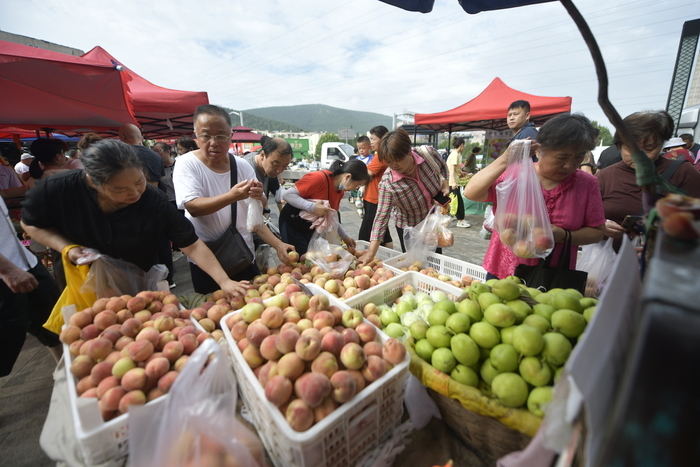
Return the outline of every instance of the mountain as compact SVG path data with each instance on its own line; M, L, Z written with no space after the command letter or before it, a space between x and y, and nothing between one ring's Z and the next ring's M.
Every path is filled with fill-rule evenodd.
M300 127L283 122L251 114L246 111L243 111L243 123L245 127L252 128L255 130L264 131L273 131L296 132L304 131ZM231 117L233 126L239 126L240 117L234 113ZM234 110L223 106L223 108L228 112L232 112Z
M390 129L392 122L392 117L376 113L347 110L319 104L303 105L249 109L244 111L244 124L245 116L249 114L268 119L273 119L303 128L306 131L337 133L339 129L352 128L357 133L365 133L375 126L383 125Z

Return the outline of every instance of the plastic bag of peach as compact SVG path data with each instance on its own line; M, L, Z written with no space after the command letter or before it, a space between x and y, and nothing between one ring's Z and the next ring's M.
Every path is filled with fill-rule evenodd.
M263 446L259 438L236 419L237 385L227 357L213 339L207 339L194 352L171 388L166 402L155 410L147 406L130 408L129 439L130 465L134 467L179 467L200 466L243 467L265 467Z

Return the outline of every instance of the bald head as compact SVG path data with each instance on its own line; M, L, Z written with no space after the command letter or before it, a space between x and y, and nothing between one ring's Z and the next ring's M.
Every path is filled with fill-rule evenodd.
M132 145L143 145L143 137L140 130L137 126L133 124L128 123L121 126L119 130L119 139L125 143Z

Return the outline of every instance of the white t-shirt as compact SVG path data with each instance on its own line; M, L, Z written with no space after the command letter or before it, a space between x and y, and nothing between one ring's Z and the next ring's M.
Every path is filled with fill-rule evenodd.
M15 172L19 175L21 175L29 171L29 166L20 161L14 166Z
M0 229L0 253L14 265L26 271L36 266L38 261L36 257L23 246L15 239L17 234L13 226L9 216L8 210L3 199L0 203Z
M219 238L231 225L231 208L228 206L210 215L194 217L185 209L185 203L197 198L207 198L221 195L229 191L231 187L230 172L220 174L213 171L198 159L193 151L178 157L173 173L173 181L177 207L185 210L185 215L192 223L199 238L206 242L213 241ZM236 227L244 239L250 250L254 251L253 237L247 228L247 203L243 200L237 202L237 212ZM237 168L237 184L242 181L256 178L255 172L248 162L238 157L234 157Z

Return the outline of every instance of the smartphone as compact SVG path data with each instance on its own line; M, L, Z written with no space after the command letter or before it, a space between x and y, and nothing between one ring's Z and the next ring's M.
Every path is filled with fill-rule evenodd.
M637 225L642 221L643 217L641 216L633 216L628 215L624 219L621 225L627 232L636 231Z
M441 192L440 192L435 196L432 198L440 204L440 205L444 206L450 203L451 202L451 198L450 197L445 195Z

